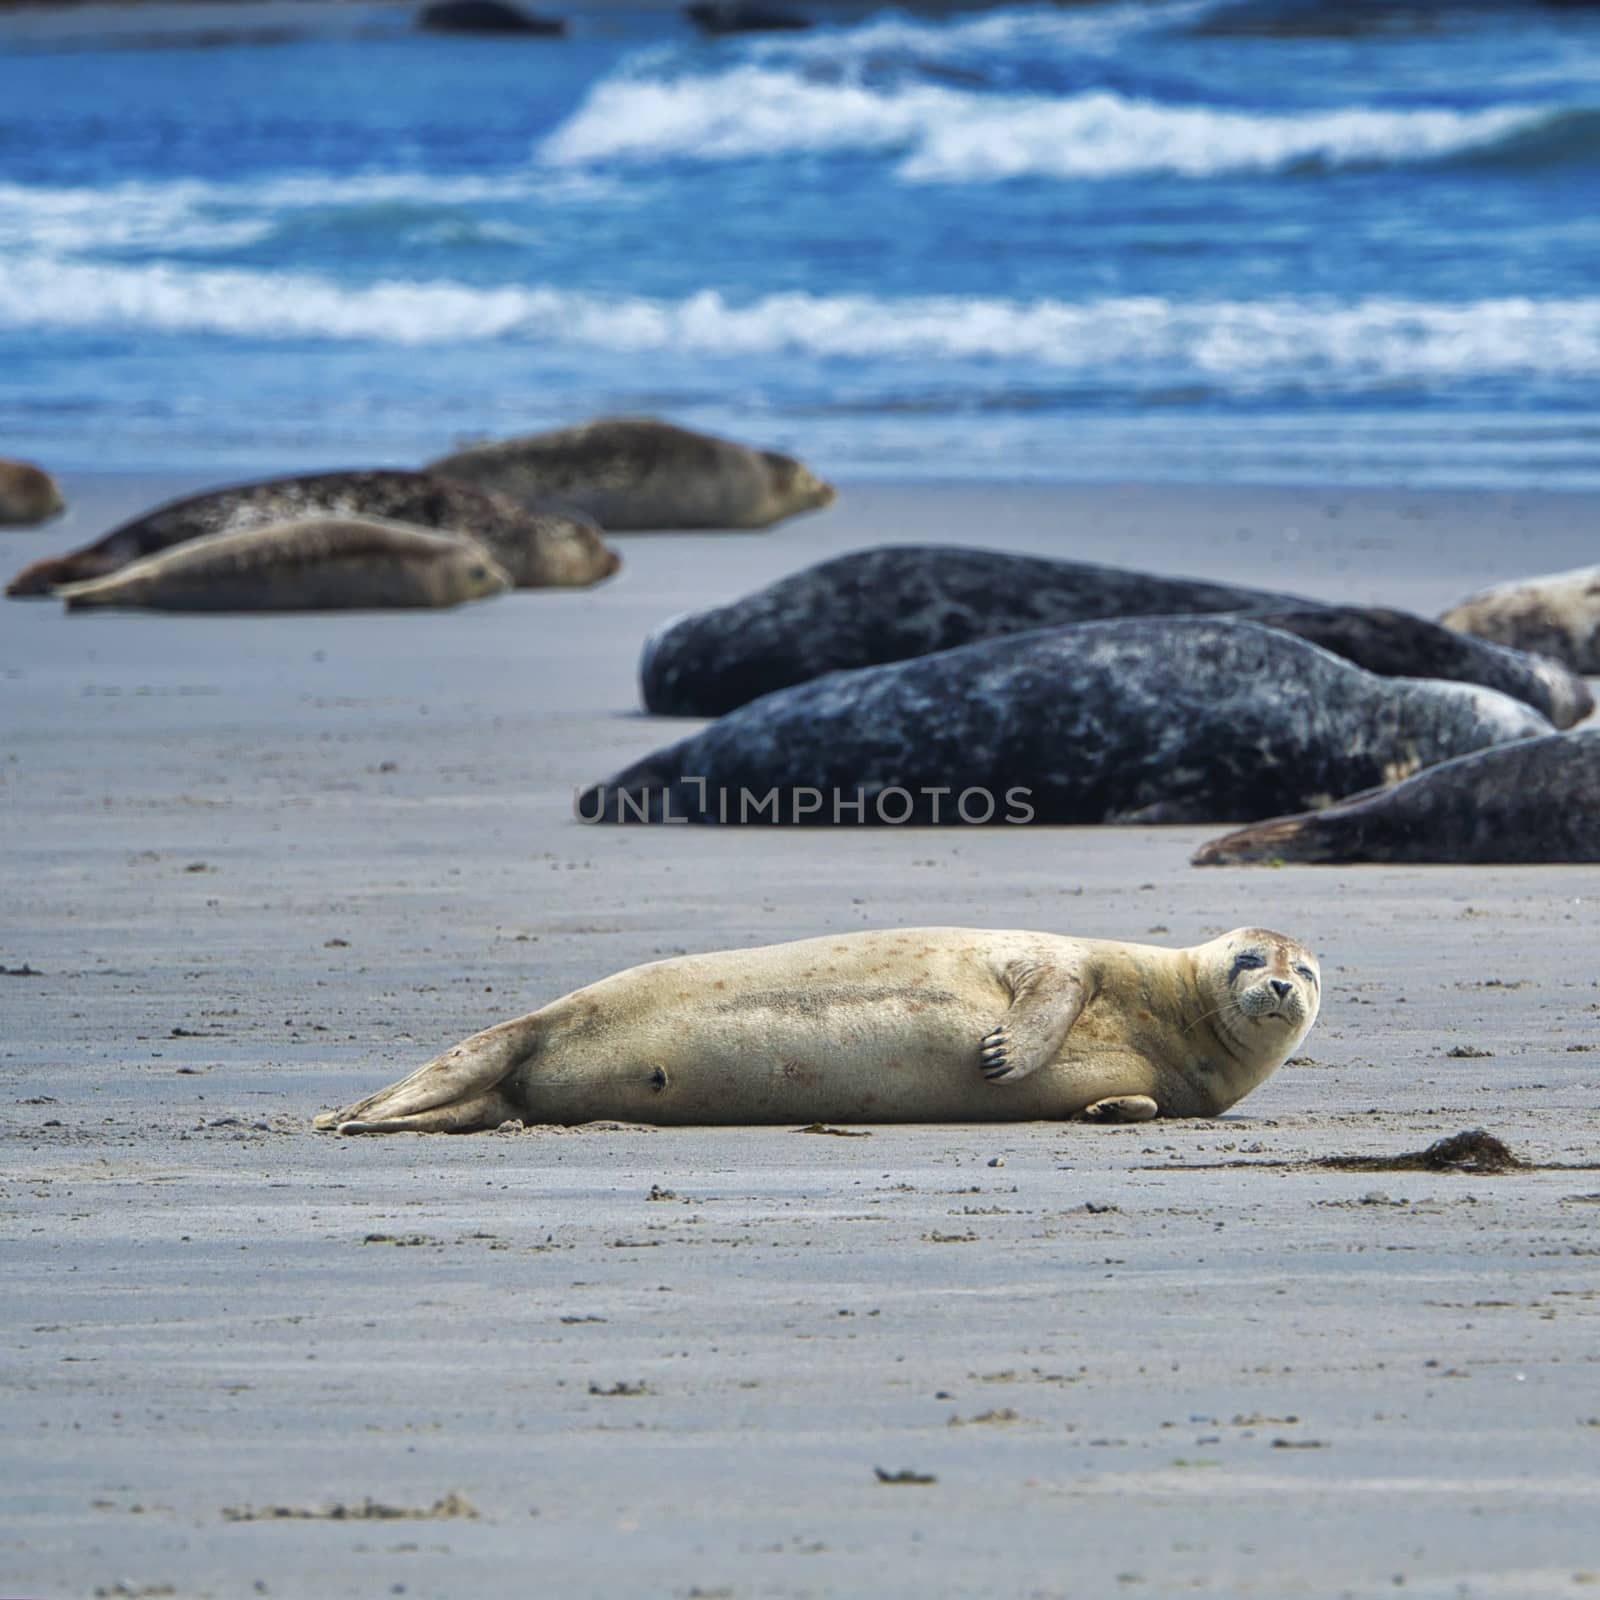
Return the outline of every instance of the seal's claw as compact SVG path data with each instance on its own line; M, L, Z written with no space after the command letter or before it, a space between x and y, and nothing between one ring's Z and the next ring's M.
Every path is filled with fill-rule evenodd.
M980 1049L980 1068L985 1078L990 1081L998 1081L1009 1075L1011 1070L1010 1051L1010 1040L1003 1023L985 1036Z

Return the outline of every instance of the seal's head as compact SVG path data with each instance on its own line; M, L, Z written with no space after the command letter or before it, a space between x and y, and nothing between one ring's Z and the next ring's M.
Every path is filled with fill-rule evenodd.
M1315 1021L1320 1005L1320 966L1311 951L1292 937L1260 928L1240 928L1201 946L1197 963L1215 1010L1213 1022L1239 1054L1281 1060L1300 1042Z
M521 533L508 538L479 532L474 535L489 546L518 587L586 587L615 574L621 567L621 558L606 542L600 525L590 516L570 508L548 505L534 512L536 536L531 538Z
M805 465L793 458L777 452L764 451L760 454L770 473L772 499L779 508L779 515L791 515L810 510L822 509L832 504L838 493L832 485L814 475Z
M621 568L621 559L606 542L599 524L587 516L566 515L558 519L551 517L538 553L541 584L545 586L570 587L588 586L616 573Z
M474 542L462 541L465 547L460 554L451 558L447 564L449 569L444 604L487 598L506 592L513 587L510 577L492 555Z

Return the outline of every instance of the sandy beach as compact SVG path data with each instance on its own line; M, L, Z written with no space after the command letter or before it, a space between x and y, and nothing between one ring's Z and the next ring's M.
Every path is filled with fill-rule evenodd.
M1190 869L1206 829L765 831L581 828L571 792L683 729L637 715L633 662L650 625L864 542L955 539L1436 611L1477 584L1591 560L1595 500L1563 495L848 484L837 508L766 535L621 536L622 577L589 593L521 593L448 615L67 618L55 603L7 603L0 643L0 1123L5 1267L0 1588L7 1596L913 1596L1173 1594L1551 1596L1600 1583L1597 1308L1600 869ZM1299 933L1321 953L1328 998L1305 1055L1223 1119L1126 1129L1054 1126L874 1128L850 1139L777 1130L589 1131L343 1141L309 1132L312 1113L385 1083L461 1036L612 970L665 954L860 927L941 923L1029 927L1184 945L1251 921ZM68 475L69 518L0 540L8 568L85 540L186 483ZM1394 1155L1481 1126L1538 1166L1504 1176L1330 1170L1315 1158Z

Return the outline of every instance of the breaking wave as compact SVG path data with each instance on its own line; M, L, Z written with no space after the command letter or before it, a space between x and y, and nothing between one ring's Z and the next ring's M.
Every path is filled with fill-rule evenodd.
M1292 113L1167 104L1102 88L1066 96L998 95L918 82L887 86L852 81L824 82L799 72L749 63L710 77L621 77L600 83L574 115L543 142L539 154L552 166L763 159L782 155L859 152L896 154L899 178L911 182L978 183L1024 177L1087 180L1150 174L1202 178L1228 173L1415 163L1480 153L1538 127L1549 113L1518 105L1478 109L1349 107Z
M310 275L45 260L0 265L0 326L66 330L139 329L255 340L365 341L406 346L506 340L620 352L665 352L711 358L793 354L824 361L1002 362L1059 372L1116 373L1131 380L1188 375L1236 390L1291 381L1313 390L1359 390L1403 383L1502 376L1600 377L1600 296L1538 301L1507 297L1452 305L1376 297L1345 303L1309 298L1191 303L1156 297L1108 297L1081 302L944 296L902 298L781 292L739 303L709 289L677 299L587 294L545 286L475 287L456 283L391 280L358 287Z

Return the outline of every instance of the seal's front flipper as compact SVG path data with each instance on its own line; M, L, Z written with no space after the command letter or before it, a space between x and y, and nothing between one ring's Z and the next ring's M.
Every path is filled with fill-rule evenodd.
M315 1117L314 1128L345 1133L414 1132L468 1132L495 1127L519 1112L498 1087L510 1072L535 1047L536 1033L529 1025L532 1018L521 1018L476 1034L393 1085L349 1107Z
M1054 1061L1086 1002L1085 984L1076 969L1052 963L1014 962L1001 977L1012 993L1012 1003L1003 1021L982 1040L980 1064L984 1077L993 1083L1015 1081Z
M1158 1114L1158 1104L1152 1097L1141 1095L1128 1095L1103 1098L1090 1104L1079 1114L1083 1120L1110 1123L1136 1123L1154 1119Z

